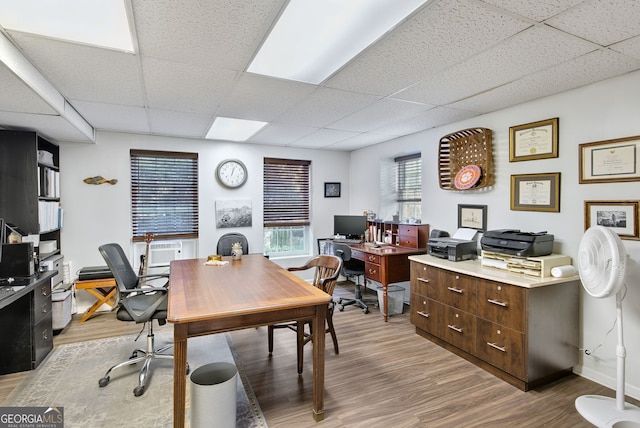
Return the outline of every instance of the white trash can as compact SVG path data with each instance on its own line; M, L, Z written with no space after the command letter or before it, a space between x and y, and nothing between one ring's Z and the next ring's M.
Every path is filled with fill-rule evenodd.
M201 366L190 374L190 396L191 410L190 427L197 428L213 427L220 428L236 428L236 409L237 369L234 364L225 362L217 362Z
M404 297L404 288L397 285L391 285L387 287L387 299L389 316L398 315L403 313ZM381 313L384 317L384 298L383 287L379 286L377 289L379 307Z

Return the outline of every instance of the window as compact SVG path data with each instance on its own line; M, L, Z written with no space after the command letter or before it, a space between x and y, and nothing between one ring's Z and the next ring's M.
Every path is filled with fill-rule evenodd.
M414 218L421 219L421 196L422 192L421 187L421 154L415 154L394 158L397 168L397 201L399 205L399 211L401 219Z
M155 239L198 238L198 153L188 153L130 150L131 168L131 193L133 236L133 241L142 241L147 233L152 233Z
M311 161L265 158L264 163L263 215L264 229L264 250L266 254L275 256L298 255L309 254L310 195L310 167Z

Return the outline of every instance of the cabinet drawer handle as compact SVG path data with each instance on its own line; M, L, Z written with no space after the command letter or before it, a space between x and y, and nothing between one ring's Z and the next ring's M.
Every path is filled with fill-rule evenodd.
M507 303L502 302L492 299L487 299L489 303L503 307L507 307Z
M428 318L430 317L430 314L420 311L417 311L417 314L423 317Z
M459 328L453 325L448 325L448 329L449 328L459 333L462 333L463 332L462 328Z
M43 339L47 340L49 338L48 331L46 328L44 331L43 329L42 335Z
M447 287L448 290L459 294L463 294L463 290L453 287Z
M506 348L504 347L498 346L497 344L489 342L487 342L487 346L488 345L493 348L503 352L506 352Z
M375 269L369 269L369 274L372 275L376 274L377 272L377 270Z
M425 278L417 278L417 280L421 282L428 283L430 282L430 280Z
M369 261L371 262L375 261L375 256L370 255L368 258Z

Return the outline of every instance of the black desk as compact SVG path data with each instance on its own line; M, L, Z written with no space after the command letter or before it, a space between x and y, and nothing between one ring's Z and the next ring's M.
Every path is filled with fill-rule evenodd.
M53 348L51 285L51 278L56 275L58 271L47 271L32 279L16 292L0 300L0 349L0 374L5 374L35 369Z

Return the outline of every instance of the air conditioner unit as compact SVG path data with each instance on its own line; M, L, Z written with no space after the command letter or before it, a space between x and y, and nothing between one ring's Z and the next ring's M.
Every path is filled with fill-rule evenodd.
M181 241L174 241L172 242L151 242L149 245L149 256L148 267L168 266L172 260L178 260L183 258L182 243Z

